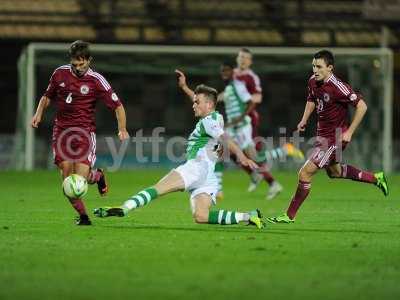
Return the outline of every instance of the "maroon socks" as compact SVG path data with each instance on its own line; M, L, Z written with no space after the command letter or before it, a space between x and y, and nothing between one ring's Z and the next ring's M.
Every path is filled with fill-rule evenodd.
M373 173L361 170L354 167L350 165L344 165L341 165L341 176L342 178L351 179L351 180L363 182L375 184L377 181Z
M272 175L268 170L266 163L262 163L260 164L259 165L259 173L263 176L265 181L267 181L270 186L274 181L275 180Z
M87 215L84 203L83 202L81 199L70 199L70 202L73 207L79 214L80 215Z
M289 207L287 211L287 215L288 215L290 219L294 219L297 212L300 207L310 192L311 184L310 182L305 182L300 180L295 194L292 199ZM365 171L358 169L353 166L349 165L341 165L341 178L350 179L356 181L374 184L376 184L377 181L373 173Z
M288 215L290 219L294 219L297 212L300 207L310 192L311 184L310 182L305 182L300 180L295 194L291 201L290 205L287 211L287 215Z

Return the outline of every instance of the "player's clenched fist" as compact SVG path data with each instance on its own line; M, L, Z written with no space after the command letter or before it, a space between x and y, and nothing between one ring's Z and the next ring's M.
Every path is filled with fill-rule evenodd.
M118 132L118 136L121 141L126 140L129 138L129 133L125 130L121 130Z
M179 87L183 87L186 86L186 78L183 72L178 69L176 69L175 72L176 74L178 79L178 83Z
M38 128L38 126L41 121L41 116L35 114L32 118L31 122L31 126L34 128Z
M300 121L297 126L297 131L300 132L305 131L305 126L306 128L307 123L303 121Z

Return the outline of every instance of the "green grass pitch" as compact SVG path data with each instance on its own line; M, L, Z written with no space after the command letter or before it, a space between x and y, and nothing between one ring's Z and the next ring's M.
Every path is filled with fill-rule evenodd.
M0 299L97 299L335 299L400 299L400 199L399 176L389 176L390 194L386 199L375 186L342 180L330 180L322 173L315 178L310 196L303 205L294 224L271 224L261 231L249 226L196 225L192 222L187 193L175 193L156 200L148 206L132 213L126 218L93 219L94 226L80 228L72 223L75 213L61 194L59 174L55 171L39 171L32 173L0 172ZM229 171L225 177L225 199L217 206L222 208L248 210L258 207L267 216L283 212L296 186L296 173L279 173L275 176L281 181L286 190L276 199L268 202L264 197L266 188L263 183L253 194L246 193L248 177L239 171ZM166 170L136 170L108 174L110 193L105 199L98 196L96 187L92 186L85 198L88 211L98 206L119 205L129 196L153 183L163 175Z

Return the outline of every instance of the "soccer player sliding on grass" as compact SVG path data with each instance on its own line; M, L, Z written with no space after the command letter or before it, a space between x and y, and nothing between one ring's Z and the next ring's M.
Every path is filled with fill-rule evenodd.
M312 154L299 171L299 180L297 189L285 214L267 219L270 223L290 223L294 222L297 211L310 192L312 177L320 169L324 168L329 178L342 178L376 185L387 197L388 193L388 186L386 178L383 172L373 173L359 169L351 165L341 164L341 153L351 140L353 134L363 118L367 110L367 106L361 96L355 93L350 85L341 81L333 74L334 64L334 57L330 51L322 50L315 54L312 62L313 74L308 82L308 96L303 116L297 127L297 131L304 131L308 120L312 113L316 108L318 121L316 142ZM349 106L353 106L355 110L354 116L349 126L347 118Z
M221 77L225 84L225 89L219 96L219 100L225 103L225 114L227 118L227 123L225 123L225 128L228 135L241 149L248 157L255 161L258 161L259 169L255 171L246 166L241 166L243 170L253 177L254 173L264 179L267 183L271 183L267 195L267 199L272 199L278 195L281 191L282 187L277 181L272 178L271 174L267 171L266 158L261 158L256 149L252 134L252 127L248 113L256 103L253 100L254 96L249 93L245 85L242 81L237 80L233 78L234 68L232 63L226 62L221 65ZM178 85L193 102L194 93L187 84L186 80L186 76L181 70L175 70L178 77ZM222 186L222 181L223 161L217 162L215 171L218 182L218 188L217 200L223 199ZM292 154L303 153L291 144L287 144L280 148L275 149L272 151L280 150L280 155L288 155L295 156ZM291 149L290 153L285 149ZM253 185L254 190L257 185Z
M215 111L218 95L216 89L203 85L198 85L194 91L193 108L195 116L200 118L189 138L186 152L187 162L172 170L156 184L141 191L130 198L120 207L103 207L94 209L94 214L99 217L117 216L122 217L127 215L129 211L145 205L160 196L173 192L185 190L190 193L190 202L194 220L198 223L202 223L228 225L243 222L262 228L261 212L257 209L249 212L239 212L223 210L210 210L212 204L216 204L216 195L218 191L217 179L214 172L215 164L219 157L221 144L226 145L231 152L236 155L240 163L253 169L257 169L257 164L245 156L238 146L224 133L224 123L222 115Z

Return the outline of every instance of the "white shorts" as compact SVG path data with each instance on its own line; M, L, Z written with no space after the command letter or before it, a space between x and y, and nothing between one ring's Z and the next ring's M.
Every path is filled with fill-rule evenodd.
M216 195L218 191L218 182L214 172L215 163L210 161L198 159L192 159L183 164L176 168L175 171L179 173L183 179L185 184L185 190L190 193L190 201L192 212L194 212L195 206L195 202L194 198L201 193L205 193L211 196L212 204L216 205Z
M240 148L242 150L255 145L252 136L252 128L251 124L248 124L240 128L230 127L226 128L226 131L230 138L234 140L235 142Z

